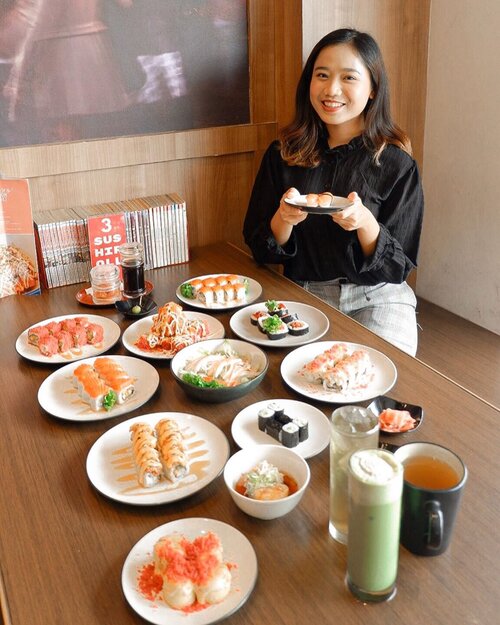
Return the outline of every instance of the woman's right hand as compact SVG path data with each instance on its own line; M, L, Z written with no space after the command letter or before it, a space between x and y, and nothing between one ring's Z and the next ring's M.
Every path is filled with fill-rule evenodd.
M301 209L286 203L284 199L292 199L300 195L300 193L297 189L292 187L284 193L281 199L278 213L282 221L290 226L294 226L306 219L308 215L308 213L301 210Z

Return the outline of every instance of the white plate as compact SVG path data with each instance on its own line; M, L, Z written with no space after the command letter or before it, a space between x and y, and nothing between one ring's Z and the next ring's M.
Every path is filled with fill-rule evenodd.
M270 402L275 401L282 405L287 415L293 418L298 417L306 418L309 423L309 438L290 449L306 459L315 456L328 446L330 438L330 426L327 417L318 409L306 403L294 400L282 399L273 400L267 399L248 406L237 414L232 423L231 430L232 437L238 446L243 449L256 444L268 444L282 446L279 442L258 428L258 414L259 410L266 407Z
M235 528L221 521L205 518L186 518L167 523L154 529L137 542L126 558L122 572L122 588L127 602L141 617L156 625L207 625L228 617L239 609L247 600L255 586L258 570L256 554L249 540ZM202 610L189 613L172 609L161 600L151 601L143 596L137 586L138 573L143 566L151 562L154 545L161 537L175 532L181 533L191 540L201 534L214 531L220 539L223 547L223 557L225 562L233 564L231 571L232 580L230 593L224 601Z
M252 324L250 318L252 314L259 310L266 311L265 302L263 302L246 307L233 314L230 320L230 326L233 332L239 337L250 342L269 347L294 347L315 341L322 337L329 329L329 321L325 314L310 305L295 302L283 301L290 313L297 313L299 318L309 324L309 332L302 336L296 336L286 335L283 339L272 340L259 330L258 326Z
M180 284L175 293L178 299L194 308L213 310L225 310L237 308L251 303L260 297L262 290L261 284L251 278L240 276L242 283L244 280L248 281L248 291L244 300L229 302L223 304L219 303L215 303L211 305L207 305L196 299L191 299L182 295L180 291ZM183 282L182 285L192 280L197 279L203 280L207 278L216 277L230 274L222 274L209 274L201 276L197 276Z
M300 195L293 198L284 199L286 203L301 209L304 212L316 214L326 214L326 215L339 212L353 205L352 201L346 198L339 196L333 196L331 204L327 207L315 206L308 206L307 204L306 195Z
M127 356L111 356L112 359L117 361L136 382L136 392L123 404L117 404L109 411L104 410L93 411L88 404L79 398L77 390L73 387L72 380L73 371L81 362L68 364L51 374L41 385L38 392L38 401L42 408L52 415L63 419L75 421L88 421L109 419L132 411L140 407L152 397L159 384L159 374L152 365L142 360ZM85 362L89 364L93 363L96 358L89 358Z
M98 355L107 351L118 341L121 332L119 326L112 320L98 315L78 314L72 314L47 319L31 326L19 335L16 342L16 350L22 356L30 360L46 364L55 364L66 363ZM49 357L42 354L37 347L28 344L28 330L33 327L47 324L50 322L59 322L66 319L71 319L78 317L86 317L90 323L95 323L101 325L104 330L104 339L98 346L86 345L80 349L64 354L55 354Z
M170 359L176 354L172 353L151 351L139 349L135 344L141 335L149 332L153 322L152 319L154 315L138 320L129 326L124 332L122 336L122 342L126 349L132 353L144 357L156 359ZM209 334L201 340L223 338L225 334L225 329L221 322L213 317L203 313L188 311L183 311L183 314L189 319L198 319L206 321L209 329Z
M343 403L364 401L379 395L383 395L393 387L397 378L397 371L395 366L389 358L377 350L359 344L335 341L324 341L300 347L288 354L281 363L281 374L285 382L294 390L310 399L332 403ZM372 381L365 387L354 389L349 389L345 394L331 390L326 390L319 384L313 384L309 382L299 373L303 366L317 356L338 343L343 343L354 349L362 349L367 351L374 366Z
M213 424L205 419L189 414L174 412L158 412L132 418L113 427L102 435L93 445L87 457L87 474L94 487L106 496L114 500L133 505L154 505L172 502L188 496L202 489L220 474L229 456L229 443L223 432ZM129 427L134 422L144 422L154 427L159 419L175 419L185 436L191 467L189 475L175 484L163 480L153 488L142 488L137 481L131 452Z

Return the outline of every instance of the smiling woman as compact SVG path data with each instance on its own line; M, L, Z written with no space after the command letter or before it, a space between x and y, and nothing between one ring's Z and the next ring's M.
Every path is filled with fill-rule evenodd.
M388 81L379 47L371 35L350 29L339 29L323 37L313 49L305 65L297 87L295 119L280 133L280 139L267 149L255 182L242 233L257 262L283 264L285 275L410 354L415 355L417 346L416 299L405 279L416 266L423 213L423 196L417 164L411 156L410 140L393 121L390 114ZM347 198L350 202L341 210L327 215L310 214L291 200L303 194L307 197L327 192Z

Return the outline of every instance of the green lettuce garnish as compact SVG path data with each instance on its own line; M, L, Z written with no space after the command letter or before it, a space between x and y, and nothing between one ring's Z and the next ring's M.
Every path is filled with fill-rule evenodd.
M182 376L182 380L191 385L202 388L221 388L225 386L215 380L207 381L203 379L200 375L196 374L188 373L184 373Z
M116 403L117 401L117 393L112 390L111 390L104 396L103 401L103 408L108 411L112 409Z
M195 297L195 291L192 285L188 282L186 282L180 286L180 293L185 297L190 299L194 299Z

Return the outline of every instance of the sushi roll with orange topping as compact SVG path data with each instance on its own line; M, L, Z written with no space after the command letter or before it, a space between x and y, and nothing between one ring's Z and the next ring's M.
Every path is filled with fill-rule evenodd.
M58 353L58 342L56 337L52 335L48 334L41 337L38 342L38 347L41 353L45 356L49 357L54 355Z
M94 368L100 377L116 394L116 400L118 404L122 404L132 396L135 392L134 381L118 363L114 359L107 357L97 358L94 362Z
M146 423L139 422L131 425L129 429L130 433L132 448L132 453L138 481L141 486L148 488L155 486L160 481L162 473L162 467L156 445L156 438L152 428Z
M213 305L215 300L214 296L213 287L204 286L199 290L198 294L198 298L201 302L207 306Z
M36 326L29 329L28 332L28 343L36 347L39 345L39 340L43 337L49 336L49 330L44 326Z

